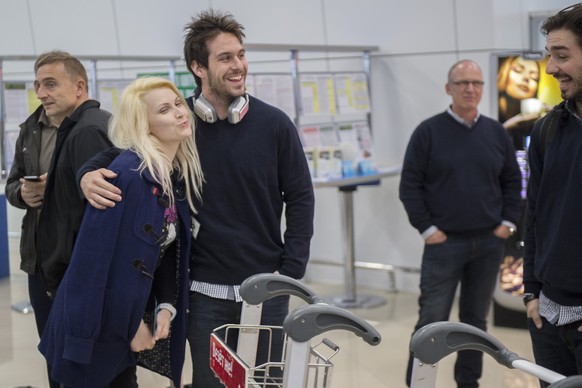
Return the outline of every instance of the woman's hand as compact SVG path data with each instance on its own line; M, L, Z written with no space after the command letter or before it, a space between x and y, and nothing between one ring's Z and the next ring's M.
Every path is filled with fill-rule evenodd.
M139 327L136 333L131 342L131 350L135 352L140 352L144 350L153 349L156 343L156 340L151 331L142 319L140 323Z
M160 308L156 316L156 332L154 333L154 337L156 341L158 340L167 338L169 336L171 317L171 313L168 309Z

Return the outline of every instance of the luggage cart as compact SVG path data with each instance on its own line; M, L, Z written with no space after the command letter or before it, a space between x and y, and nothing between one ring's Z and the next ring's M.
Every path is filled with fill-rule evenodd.
M482 330L467 324L456 322L436 322L420 328L412 337L410 344L410 350L414 356L414 360L411 383L411 388L436 388L436 377L439 360L457 351L470 349L481 351L490 355L500 364L512 369L519 369L549 383L551 388L577 388L582 387L582 375L566 377L522 358L508 349L498 340Z
M240 324L228 324L215 329L211 336L210 353L210 367L226 388L330 388L333 365L331 360L339 351L339 347L325 337L315 344L310 341L316 336L331 330L348 330L359 336L366 342L372 345L378 345L381 340L380 334L365 320L344 309L326 304L324 300L298 281L283 275L259 274L248 278L241 286L241 295L244 299ZM287 316L282 326L270 326L260 325L261 307L264 301L279 295L292 295L297 296L309 304L293 311ZM255 365L260 333L267 333L269 350L273 338L280 334L284 339L282 355L269 355L267 361L259 365ZM231 338L237 336L236 349L231 346ZM273 361L274 356L282 361Z

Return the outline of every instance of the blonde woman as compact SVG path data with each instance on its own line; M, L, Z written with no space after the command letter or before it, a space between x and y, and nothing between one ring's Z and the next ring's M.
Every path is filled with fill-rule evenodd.
M118 109L110 124L110 136L115 146L124 151L108 167L118 175L111 181L124 192L124 199L113 208L105 211L88 206L75 247L70 265L58 290L47 326L43 334L39 348L52 368L52 377L67 387L137 387L135 368L139 364L171 378L176 386L180 386L188 324L187 315L189 288L188 268L191 232L191 214L196 212L191 198L200 196L203 179L193 135L193 119L184 98L171 82L160 78L143 78L135 81L124 90Z

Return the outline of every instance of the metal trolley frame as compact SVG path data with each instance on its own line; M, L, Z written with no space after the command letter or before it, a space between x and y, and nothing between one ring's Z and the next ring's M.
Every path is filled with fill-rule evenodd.
M271 274L258 274L247 279L241 286L241 295L244 300L240 324L224 325L215 329L211 336L210 351L210 367L226 388L330 388L333 365L331 360L339 351L339 347L326 338L312 345L312 339L317 335L333 330L346 330L352 332L371 345L378 345L382 337L369 323L347 310L326 303L300 282L286 276ZM295 295L309 304L296 309L287 316L282 326L266 326L260 325L262 302L279 295ZM282 355L269 355L267 362L255 366L257 350L261 333L266 333L269 350L275 336L282 335L284 339ZM233 337L238 337L235 350L230 345ZM280 357L281 361L271 361Z
M582 375L566 377L522 358L508 349L498 340L484 331L468 324L456 322L436 322L420 328L412 337L410 344L410 350L415 357L413 367L411 388L436 388L436 376L438 368L438 361L454 352L467 349L478 350L488 354L500 364L512 369L518 369L530 374L546 382L550 383L549 388L574 388L582 386Z

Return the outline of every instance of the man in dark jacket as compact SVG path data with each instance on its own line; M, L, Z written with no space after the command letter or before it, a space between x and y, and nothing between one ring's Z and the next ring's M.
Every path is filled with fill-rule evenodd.
M21 267L28 275L30 301L34 310L38 334L42 335L52 304L52 299L69 261L77 232L84 212L85 204L76 182L76 172L81 165L98 152L111 146L107 136L107 126L111 114L99 108L99 102L88 98L88 78L85 68L78 59L63 51L52 51L40 55L35 62L35 92L42 105L23 123L16 144L13 164L9 174L5 190L9 204L26 210L23 221L20 247ZM60 387L58 383L50 381L50 388Z

